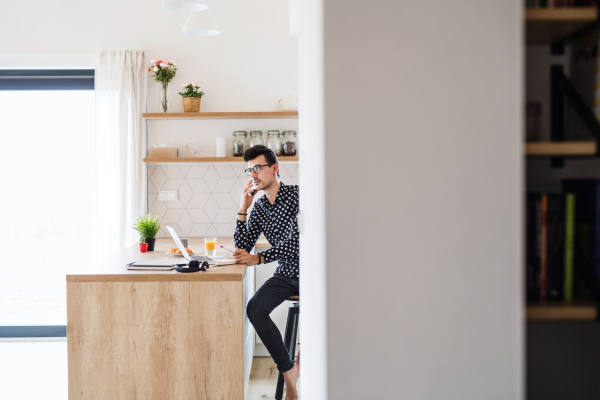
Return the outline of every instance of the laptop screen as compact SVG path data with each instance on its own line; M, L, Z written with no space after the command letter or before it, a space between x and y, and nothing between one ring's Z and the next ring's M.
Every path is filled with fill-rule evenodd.
M167 226L166 227L173 238L178 247L181 251L184 258L190 261L192 260L187 251L183 245L175 231L171 227Z

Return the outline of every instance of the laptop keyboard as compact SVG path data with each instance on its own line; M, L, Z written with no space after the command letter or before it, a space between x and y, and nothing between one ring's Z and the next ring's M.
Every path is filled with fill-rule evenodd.
M201 262L206 261L208 262L209 266L216 266L217 264L218 263L207 256L190 255L193 261L194 260Z

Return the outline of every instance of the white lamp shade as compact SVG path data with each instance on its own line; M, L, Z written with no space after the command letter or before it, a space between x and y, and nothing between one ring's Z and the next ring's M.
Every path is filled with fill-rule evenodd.
M171 11L190 12L202 11L208 9L208 6L206 0L163 0L162 7L163 9Z
M187 35L206 36L217 35L221 33L217 23L210 11L206 10L201 12L192 12L188 17L182 29L182 33Z

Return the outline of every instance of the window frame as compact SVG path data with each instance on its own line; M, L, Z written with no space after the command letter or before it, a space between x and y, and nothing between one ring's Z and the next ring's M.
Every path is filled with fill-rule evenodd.
M67 90L71 91L76 90L94 90L95 78L95 69L90 69L13 69L9 70L0 70L0 90L20 91L35 90ZM0 325L0 340L23 338L66 338L67 334L67 325L36 325L15 324L11 325Z
M64 69L60 70L56 69L48 70L12 70L0 70L0 90L6 90L17 91L26 90L94 90L95 78L95 69Z

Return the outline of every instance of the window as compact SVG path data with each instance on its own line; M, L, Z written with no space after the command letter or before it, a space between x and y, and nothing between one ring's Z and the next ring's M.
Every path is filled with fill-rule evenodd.
M0 289L0 337L66 336L66 273L87 270L94 254L95 232L95 143L94 70L0 70L0 130L1 134L0 175L0 250L2 255Z

